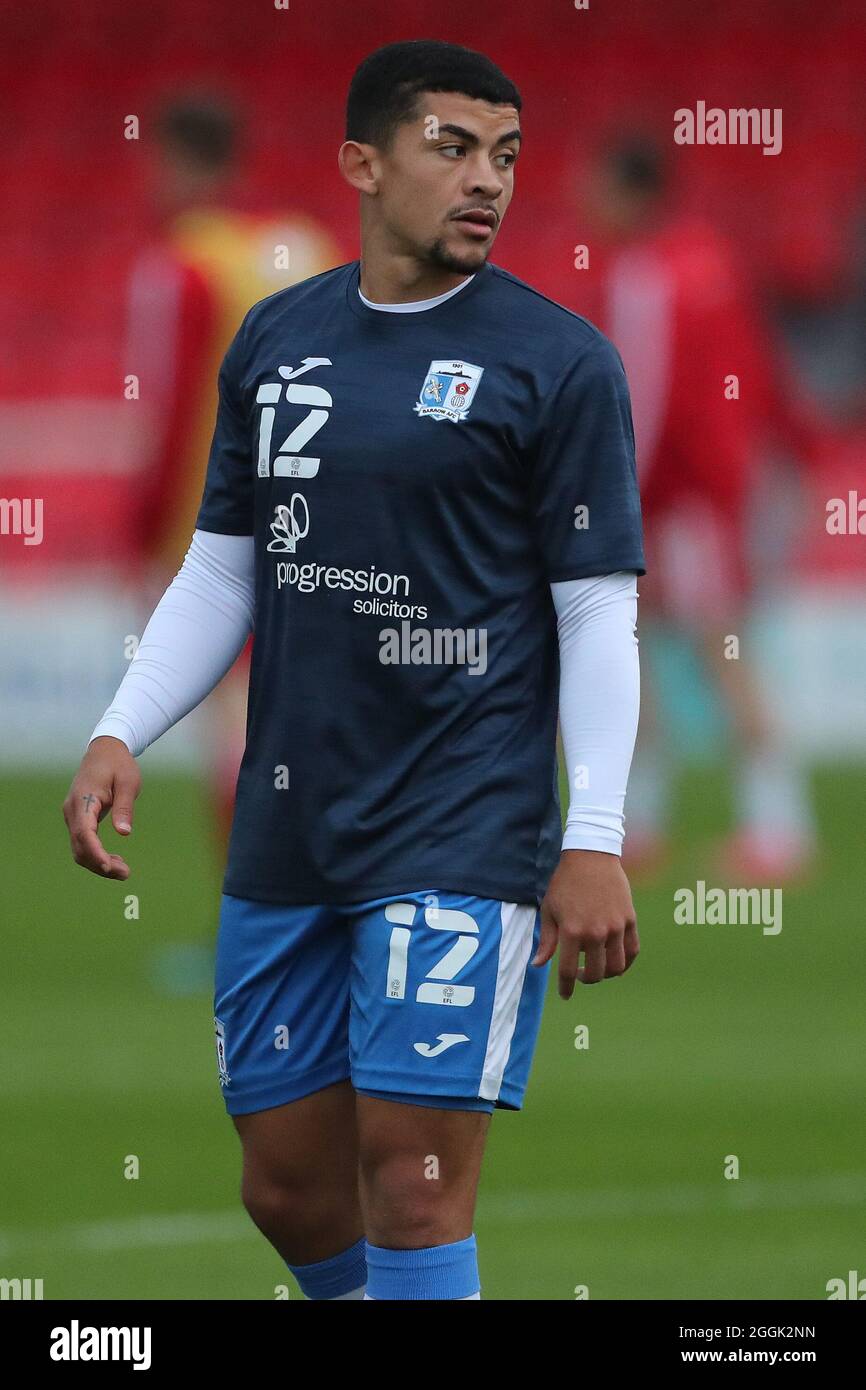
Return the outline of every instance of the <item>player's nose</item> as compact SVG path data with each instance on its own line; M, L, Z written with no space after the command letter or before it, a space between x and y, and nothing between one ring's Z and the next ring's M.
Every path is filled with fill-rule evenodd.
M484 200L485 206L491 204L502 194L504 187L499 170L484 158L470 163L467 159L462 191L468 199L476 198ZM496 210L498 219L499 213L498 207Z

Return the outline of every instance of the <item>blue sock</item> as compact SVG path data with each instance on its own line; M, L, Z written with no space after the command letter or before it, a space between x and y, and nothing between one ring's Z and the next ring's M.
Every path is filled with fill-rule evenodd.
M410 1250L393 1250L366 1244L367 1270L367 1297L371 1300L453 1300L470 1298L480 1291L476 1238L473 1234L464 1240L439 1246Z
M363 1237L352 1246L340 1253L321 1261L303 1265L287 1264L305 1296L312 1300L330 1300L363 1288L367 1279L365 1252L365 1241Z

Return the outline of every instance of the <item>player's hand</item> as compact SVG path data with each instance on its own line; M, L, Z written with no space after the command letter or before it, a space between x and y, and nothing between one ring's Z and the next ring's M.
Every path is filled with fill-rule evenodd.
M137 763L123 742L111 736L100 736L89 744L63 805L63 814L69 832L72 854L76 863L100 876L125 880L131 871L122 857L108 852L99 840L98 825L111 808L114 828L119 834L128 835L132 832L133 805L141 786L141 774Z
M541 906L541 940L532 964L541 966L551 959L559 945L559 994L564 1000L572 997L576 979L585 984L593 984L624 973L639 953L639 940L630 888L618 855L586 850L565 850ZM585 967L580 967L580 952L585 956Z

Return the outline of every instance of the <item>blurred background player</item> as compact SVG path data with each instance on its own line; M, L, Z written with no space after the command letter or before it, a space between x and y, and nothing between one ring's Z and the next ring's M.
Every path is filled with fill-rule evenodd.
M151 464L143 473L138 534L150 572L146 603L159 596L182 563L201 496L217 404L217 378L222 356L249 307L272 293L339 264L344 259L333 236L308 215L299 213L266 214L242 208L243 188L240 173L243 126L229 102L208 94L189 94L162 106L154 123L148 174L155 223L152 237L130 269L124 371L138 375L150 422ZM227 844L237 776L244 745L251 638L241 656L206 704L206 765L221 849Z
M754 676L754 662L732 655L731 637L742 641L750 598L749 523L763 451L778 438L803 446L798 427L775 380L772 353L728 243L708 221L678 212L671 195L666 164L658 148L645 137L627 136L603 146L587 177L581 206L590 230L589 268L579 281L586 293L577 307L602 327L621 351L631 387L647 549L647 576L640 582L644 649L652 653L661 625L688 637L727 718L733 743L735 833L719 852L717 870L744 881L783 881L804 873L814 854L814 827L804 775L783 744L773 713ZM666 858L671 785L679 761L676 743L665 728L649 662L637 749L629 786L627 856L631 870L651 872Z

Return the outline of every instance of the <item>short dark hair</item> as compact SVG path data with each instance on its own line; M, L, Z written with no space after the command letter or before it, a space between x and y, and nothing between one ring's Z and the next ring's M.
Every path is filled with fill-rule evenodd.
M415 113L417 96L424 91L454 92L497 104L511 104L520 112L522 102L518 89L490 59L478 52L449 42L434 40L412 40L385 45L367 56L355 71L349 89L346 114L346 139L372 144L386 150L398 125L412 118Z
M156 131L161 142L170 149L180 152L197 163L213 170L218 170L229 163L235 151L239 130L238 116L226 100L205 95L191 95L171 101L162 108L156 120Z

